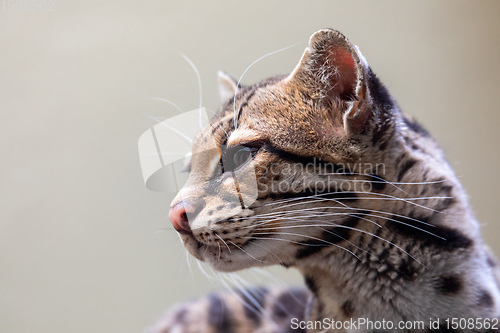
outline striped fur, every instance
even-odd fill
[[[366,318],[371,320],[402,321],[419,320],[429,323],[421,330],[398,330],[402,332],[448,332],[443,328],[430,327],[429,319],[464,318],[498,318],[500,311],[499,273],[496,261],[482,243],[478,224],[470,211],[465,193],[435,141],[416,121],[402,114],[397,104],[369,67],[359,50],[337,31],[321,30],[313,35],[300,62],[290,75],[268,79],[253,86],[241,87],[222,74],[223,96],[234,96],[225,103],[209,127],[200,133],[195,140],[189,181],[172,203],[172,207],[186,203],[200,208],[188,219],[192,234],[181,234],[184,244],[191,254],[221,271],[235,271],[250,267],[279,264],[301,270],[309,291],[278,291],[261,289],[258,293],[264,309],[256,313],[248,310],[252,302],[236,293],[218,294],[182,305],[168,314],[151,332],[292,332],[291,319],[294,315],[308,320]],[[300,302],[282,312],[275,305],[283,298],[299,298]],[[488,332],[486,328],[453,332]],[[240,181],[253,175],[256,182]],[[356,332],[372,332],[361,328]],[[316,328],[306,332],[321,332]],[[333,329],[328,332],[348,332]]]

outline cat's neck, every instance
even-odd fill
[[[479,236],[475,234],[464,236],[458,231],[445,227],[449,219],[453,219],[454,225],[477,225],[470,213],[454,214],[437,214],[436,221],[426,220],[428,224],[438,223],[437,227],[423,227],[422,229],[436,230],[433,235],[414,230],[403,224],[390,221],[392,228],[377,220],[383,227],[370,230],[375,237],[362,233],[348,241],[352,244],[346,244],[344,251],[333,250],[319,257],[304,262],[297,266],[302,273],[309,288],[315,296],[310,304],[308,320],[315,321],[333,320],[337,321],[368,320],[381,322],[386,321],[397,322],[420,321],[429,324],[429,320],[439,320],[443,325],[445,318],[484,318],[491,317],[499,311],[500,298],[491,273],[492,268],[488,266]],[[410,233],[414,231],[417,236],[413,239],[399,236],[397,231]],[[426,237],[432,237],[434,246],[426,242]],[[457,212],[466,212],[466,208],[453,210]],[[483,307],[473,306],[483,302]],[[411,221],[397,219],[402,223]],[[332,332],[345,332],[342,330],[332,330]],[[358,332],[366,332],[360,328]]]

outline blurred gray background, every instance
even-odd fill
[[[327,27],[339,29],[360,48],[376,73],[385,82],[406,112],[416,116],[438,139],[468,192],[487,241],[500,255],[498,201],[500,156],[498,150],[500,112],[498,98],[500,90],[500,1],[441,1],[253,1],[241,2],[219,1],[55,1],[52,13],[0,8],[0,333],[92,332],[140,332],[173,303],[222,287],[203,276],[193,259],[190,271],[185,253],[166,216],[172,195],[148,191],[143,184],[137,150],[138,136],[156,123],[150,117],[168,118],[179,113],[174,107],[150,98],[168,98],[186,111],[197,108],[199,97],[196,75],[179,53],[187,55],[199,69],[202,80],[204,106],[213,111],[219,107],[215,73],[220,69],[239,77],[248,65],[265,54],[292,45],[296,45],[256,63],[242,80],[249,84],[271,75],[287,73],[294,69],[312,32]],[[272,274],[289,283],[302,283],[293,270],[274,269]]]

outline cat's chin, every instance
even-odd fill
[[[203,244],[196,240],[195,236],[180,234],[181,238],[185,247],[191,255],[192,255],[197,259],[201,261],[205,261],[202,256],[201,253],[200,249],[205,248],[207,247],[202,245]]]
[[[181,235],[185,248],[197,259],[207,263],[216,270],[222,272],[233,272],[252,267],[261,266],[268,266],[276,263],[263,259],[259,259],[260,256],[265,256],[264,253],[254,253],[252,246],[250,246],[250,249],[244,245],[236,247],[234,246],[222,247],[204,244],[200,242],[192,235]]]
[[[243,260],[237,255],[230,255],[224,258],[218,259],[216,254],[216,256],[212,256],[203,261],[207,262],[214,270],[221,272],[234,272],[243,270],[252,267],[256,267],[267,266],[273,263],[267,263],[264,261],[254,262],[256,261]]]

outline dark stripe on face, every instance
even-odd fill
[[[244,307],[244,312],[246,317],[255,323],[255,327],[260,324],[262,317],[262,311],[265,306],[266,295],[268,294],[268,288],[252,288],[244,292],[238,291],[237,294],[241,297]]]
[[[216,294],[213,294],[208,297],[209,303],[208,324],[213,327],[216,332],[225,333],[231,333],[235,332],[230,310],[227,307],[223,300]]]
[[[243,108],[245,108],[248,104],[249,100],[253,97],[257,90],[257,88],[254,88],[247,96],[244,102],[240,105],[238,110],[237,112],[237,116],[236,118],[238,122],[241,115]]]
[[[472,245],[473,241],[458,231],[454,229],[443,226],[436,226],[428,223],[433,219],[429,218],[410,217],[415,219],[403,217],[393,216],[390,220],[386,221],[386,226],[392,231],[400,234],[416,242],[420,242],[424,246],[437,248],[446,251],[452,251],[456,249],[464,249],[468,248]]]
[[[398,182],[402,180],[404,176],[418,161],[414,159],[410,158],[407,158],[402,164],[399,168],[397,179],[398,179]]]
[[[222,119],[218,118],[212,123],[210,125],[212,128],[211,132],[213,137],[214,136],[222,136],[223,140],[224,141],[220,143],[224,145],[227,143],[228,133],[232,128],[234,123],[234,120],[232,116],[231,118],[227,119]]]
[[[439,279],[436,286],[436,289],[443,294],[448,295],[453,295],[459,293],[463,286],[463,283],[460,277],[451,275],[444,275],[439,278]]]
[[[268,143],[265,143],[262,148],[267,151],[278,156],[279,158],[308,167],[319,169],[318,175],[336,174],[345,176],[346,175],[352,175],[352,173],[348,172],[344,166],[339,165],[329,162],[324,161],[316,157],[298,155],[272,146]],[[311,188],[312,184],[307,188],[294,191],[278,193],[274,192],[269,194],[266,198],[279,199],[296,198],[300,197],[319,196],[326,199],[338,199],[355,201],[357,198],[355,194],[349,193],[345,193],[341,191],[336,191],[335,188],[337,183],[334,180],[330,181],[327,180],[328,175],[324,177],[326,178],[318,180],[318,183],[325,186],[316,186],[315,188]],[[379,188],[385,187],[383,180],[382,180],[373,187]],[[334,188],[332,192],[332,187]]]
[[[345,240],[349,239],[351,235],[353,230],[351,228],[355,228],[362,217],[368,213],[363,211],[352,215],[344,222],[340,225],[348,227],[348,228],[336,227],[324,228],[322,235],[318,237],[319,239],[312,239],[300,242],[305,244],[298,250],[296,254],[296,258],[301,259],[310,256],[319,252],[324,248],[329,246],[334,245]]]
[[[270,78],[259,83],[251,87],[247,88],[243,90],[242,93],[246,93],[246,91],[244,90],[251,90],[250,92],[245,99],[245,100],[240,106],[237,113],[237,114],[236,118],[238,122],[242,112],[244,107],[245,108],[248,104],[248,103],[258,90],[258,89],[263,88],[269,85],[277,82],[283,79],[286,76],[275,76],[277,77]]]

